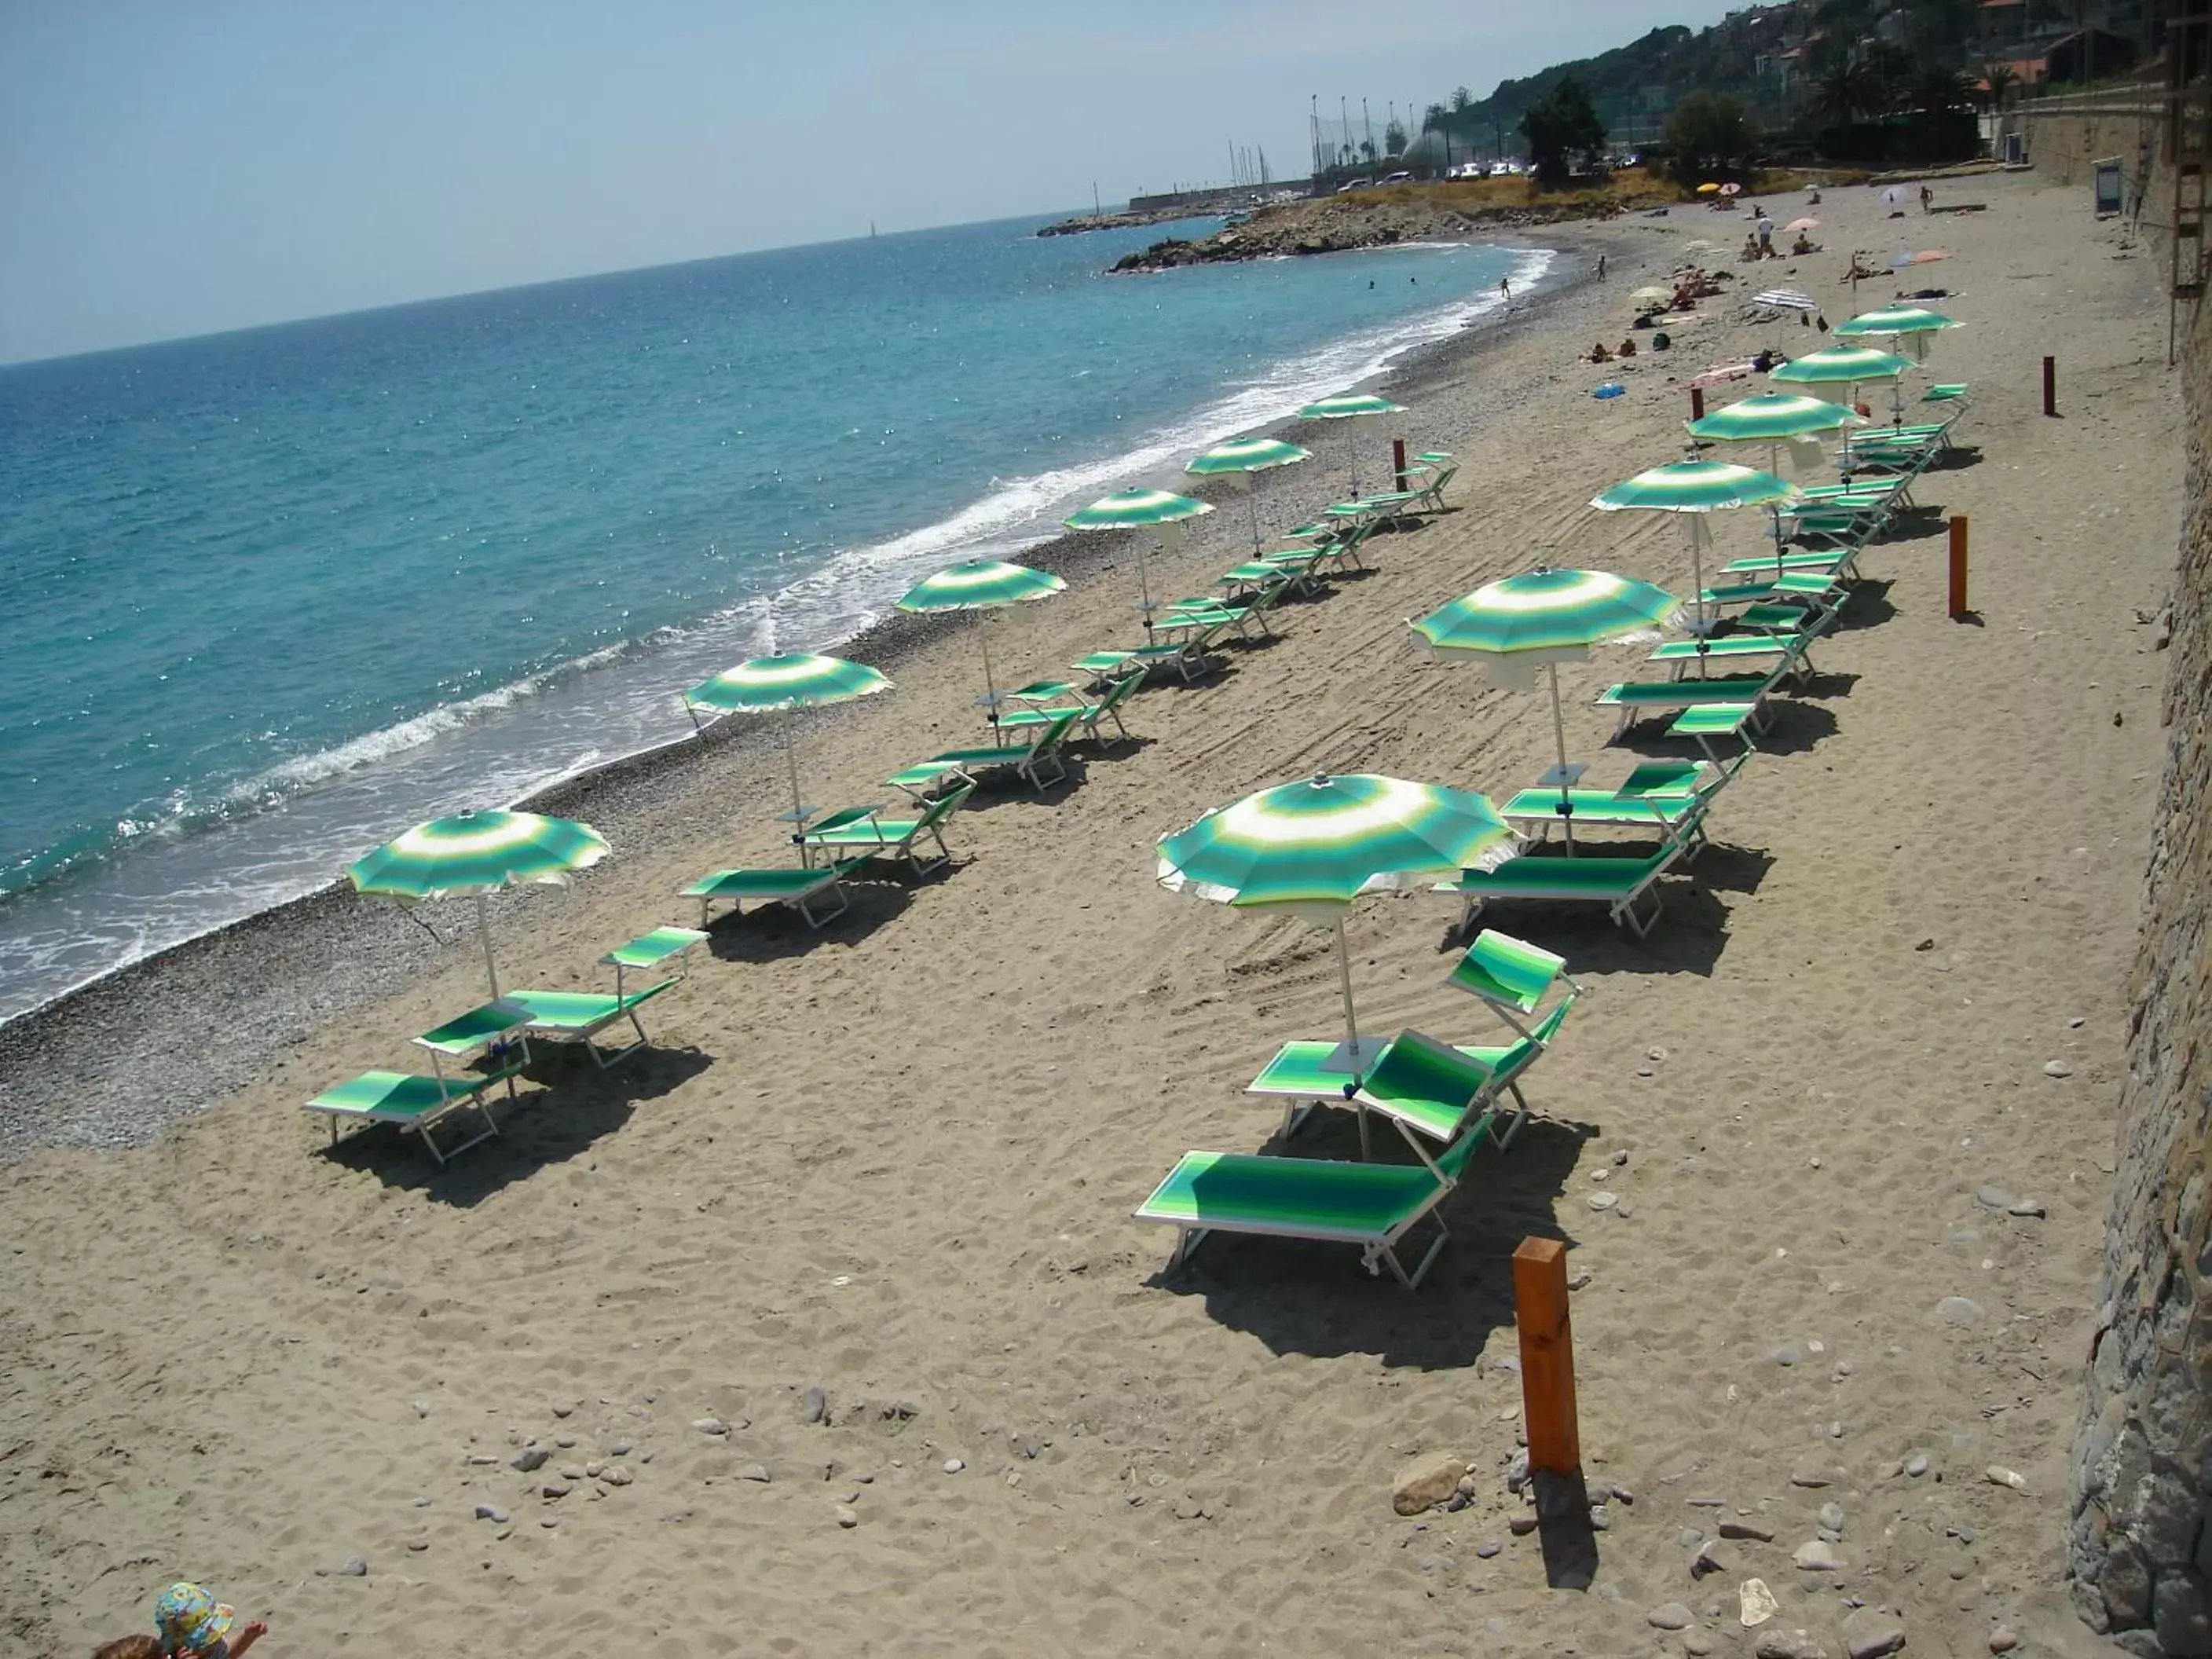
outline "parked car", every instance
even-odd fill
[[[1409,170],[1398,170],[1384,175],[1378,183],[1386,185],[1411,181],[1413,176]]]
[[[1345,193],[1357,190],[1372,187],[1374,180],[1365,178],[1360,178],[1351,180],[1338,187],[1336,193]]]

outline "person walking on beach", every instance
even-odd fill
[[[1601,252],[1598,264],[1597,276],[1600,280],[1604,280],[1607,273],[1607,256]]]
[[[1504,297],[1510,300],[1510,278],[1502,275],[1499,284],[1499,291]]]

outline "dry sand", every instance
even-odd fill
[[[1547,763],[1542,705],[1424,655],[1403,619],[1539,560],[1622,569],[1687,590],[1686,548],[1674,521],[1587,510],[1595,489],[1677,453],[1686,398],[1670,377],[1810,334],[1713,315],[1624,370],[1572,362],[1691,235],[1741,236],[1741,221],[1692,210],[1606,228],[1612,276],[1564,297],[1544,325],[1498,334],[1458,370],[1493,413],[1460,431],[1406,417],[1408,436],[1460,452],[1453,512],[1373,544],[1376,573],[1286,613],[1281,636],[1206,686],[1136,698],[1137,744],[1093,751],[1048,798],[981,797],[954,822],[955,869],[910,889],[876,884],[819,934],[776,918],[723,925],[689,981],[653,1005],[655,1051],[605,1075],[556,1057],[506,1134],[446,1170],[381,1133],[331,1152],[297,1103],[325,1081],[404,1060],[405,1036],[477,1000],[479,965],[465,939],[397,989],[281,1048],[252,1084],[143,1149],[46,1152],[0,1173],[0,1550],[10,1589],[0,1651],[68,1653],[135,1627],[164,1583],[195,1577],[275,1627],[264,1651],[486,1654],[1691,1652],[1751,1650],[1735,1592],[1752,1575],[1835,1652],[1848,1597],[1899,1610],[1914,1652],[1971,1652],[2004,1623],[2034,1652],[2093,1648],[2057,1592],[2070,1431],[2102,1233],[2165,663],[2152,644],[2180,522],[2179,415],[2152,257],[2121,258],[2082,191],[1996,177],[1945,186],[1989,212],[1885,227],[1870,191],[1833,191],[1801,282],[1842,317],[1841,250],[1936,241],[1958,255],[1914,276],[1955,291],[1939,368],[1977,386],[1966,463],[1924,479],[1919,499],[1972,516],[1976,626],[1945,617],[1940,535],[1881,544],[1815,684],[1717,806],[1716,841],[1642,945],[1588,918],[1509,909],[1497,923],[1565,951],[1589,994],[1528,1085],[1539,1115],[1508,1156],[1484,1152],[1447,1212],[1456,1236],[1418,1296],[1363,1275],[1348,1249],[1218,1240],[1175,1283],[1156,1277],[1172,1237],[1127,1215],[1184,1148],[1257,1148],[1276,1116],[1240,1090],[1281,1039],[1334,1031],[1334,966],[1320,936],[1158,890],[1151,844],[1212,804],[1318,769],[1382,771],[1508,793]],[[675,887],[714,865],[776,857],[779,775],[736,750],[623,819],[617,857],[570,889],[511,907],[502,955],[541,985],[590,985],[601,948],[684,910]],[[1571,1242],[1584,1459],[1592,1486],[1617,1486],[1592,1588],[1555,1590],[1503,1479],[1517,1434],[1508,1255],[1531,1233]],[[816,729],[807,754],[816,799],[870,799],[893,766],[972,734],[976,659],[958,636],[906,656],[896,692]],[[1425,892],[1363,902],[1349,922],[1364,1023],[1487,1041],[1486,1016],[1443,985],[1455,905]],[[995,629],[997,661],[1037,672],[1128,633],[1133,573],[1121,562]],[[1478,1471],[1473,1505],[1413,1520],[1391,1512],[1398,1470],[1442,1449]],[[1587,699],[1628,657],[1575,671],[1568,736],[1604,781],[1632,763]],[[1233,551],[1237,514],[1220,513],[1164,580],[1197,592]],[[1839,1571],[1792,1567],[1826,1503],[1842,1509]],[[1692,1583],[1693,1540],[1727,1518],[1773,1534],[1718,1546],[1723,1571]],[[1280,513],[1323,497],[1321,464],[1270,488]],[[2037,413],[2038,357],[2060,356],[2062,421]],[[1646,1622],[1674,1601],[1697,1615],[1680,1638]],[[2046,1211],[2024,1218],[1977,1201],[1982,1188]],[[1758,544],[1749,515],[1719,529],[1731,552]],[[533,1474],[507,1466],[531,1437],[551,1454]]]

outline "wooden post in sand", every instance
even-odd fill
[[[1692,421],[1705,419],[1705,410],[1704,391],[1702,387],[1692,386],[1689,390]]]
[[[1396,436],[1393,441],[1393,468],[1395,479],[1395,489],[1402,493],[1407,487],[1407,472],[1405,439]]]
[[[1579,1468],[1580,1458],[1565,1245],[1560,1240],[1532,1238],[1524,1239],[1512,1256],[1516,1316],[1523,1382],[1523,1408],[1531,1468],[1565,1474]]]
[[[2043,414],[2048,417],[2057,417],[2056,396],[2057,383],[2055,356],[2045,356],[2042,360]]]
[[[1948,563],[1948,614],[1954,621],[1970,614],[1968,598],[1968,520],[1966,515],[1952,515],[1949,521]]]

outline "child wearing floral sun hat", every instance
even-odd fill
[[[268,1630],[264,1621],[251,1620],[230,1635],[236,1617],[233,1607],[217,1601],[209,1591],[195,1583],[181,1583],[172,1584],[157,1601],[155,1611],[155,1626],[164,1654],[170,1659],[240,1659]]]

